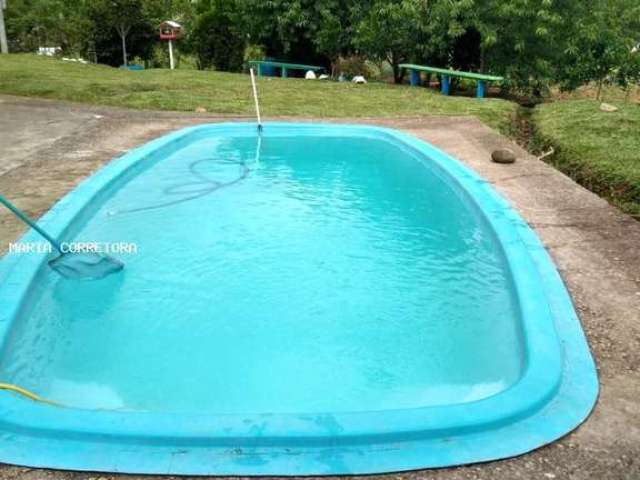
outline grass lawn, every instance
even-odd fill
[[[0,55],[0,93],[38,97],[141,109],[192,111],[201,106],[211,113],[254,115],[249,75],[207,71],[154,69],[143,71],[128,71],[102,66],[80,64],[25,54]],[[583,99],[590,91],[576,92],[537,107],[532,117],[536,132],[535,139],[554,146],[558,153],[549,159],[559,168],[584,185],[640,219],[640,106],[634,102],[638,89],[634,89],[629,103],[614,99],[623,97],[607,90],[607,100],[621,108],[617,113],[600,112],[597,101]],[[327,117],[388,117],[420,115],[471,115],[507,134],[514,134],[514,121],[518,107],[514,102],[498,99],[479,99],[462,97],[445,97],[432,90],[372,82],[366,85],[296,79],[260,78],[259,85],[263,115],[267,117],[281,115]]]
[[[589,189],[604,197],[628,213],[640,219],[640,105],[635,103],[609,102],[619,107],[619,112],[606,113],[599,110],[599,102],[591,100],[567,100],[544,104],[537,107],[533,117],[537,135],[542,141],[554,146],[557,153],[549,159],[553,164]]]
[[[56,99],[141,109],[192,111],[201,106],[211,113],[230,114],[253,114],[253,103],[249,75],[207,71],[154,69],[143,71],[127,71],[103,66],[85,65],[32,55],[14,54],[0,56],[0,93]],[[380,83],[361,85],[324,81],[312,81],[263,77],[259,81],[261,108],[265,117],[280,115],[330,117],[362,117],[373,116],[386,117],[420,115],[473,115],[489,125],[504,131],[510,122],[516,108],[515,103],[499,99],[480,100],[462,97],[444,97],[432,90]]]

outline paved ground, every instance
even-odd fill
[[[415,480],[422,479],[640,479],[640,223],[623,214],[549,166],[517,149],[521,158],[515,165],[497,165],[488,161],[491,149],[511,142],[471,118],[410,118],[393,120],[359,120],[403,129],[436,145],[462,160],[492,182],[497,190],[507,197],[538,233],[556,261],[573,297],[599,368],[601,395],[595,411],[583,425],[565,438],[535,452],[513,459],[453,469],[430,470],[383,476],[387,479]],[[221,118],[202,115],[144,112],[89,107],[0,96],[0,190],[33,216],[40,216],[52,203],[102,164],[130,148],[170,130],[194,123],[217,121]],[[111,479],[114,475],[50,471],[0,465],[0,479]],[[21,233],[23,227],[4,211],[0,211],[0,252]]]

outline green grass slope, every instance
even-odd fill
[[[550,159],[554,165],[591,190],[606,198],[612,203],[634,216],[640,219],[640,106],[634,103],[614,102],[620,111],[609,113],[600,111],[598,102],[590,100],[568,100],[541,105],[533,115],[533,119],[538,137],[544,142],[555,147],[557,153]]]
[[[154,69],[143,71],[127,71],[103,66],[87,65],[24,54],[0,55],[0,93],[141,109],[192,111],[201,106],[211,113],[247,115],[254,114],[249,75],[207,71]],[[600,112],[597,102],[590,100],[564,99],[539,106],[532,117],[536,130],[536,139],[555,146],[557,153],[550,159],[556,166],[590,189],[603,196],[627,212],[640,218],[640,107],[634,103],[617,102],[620,111],[612,113]],[[296,79],[260,78],[259,85],[263,113],[267,116],[344,117],[388,117],[430,115],[471,115],[504,132],[514,132],[513,123],[518,106],[506,100],[445,97],[432,90],[379,83],[370,83],[366,85]]]
[[[102,66],[85,65],[32,55],[12,54],[0,56],[0,93],[55,99],[140,109],[191,111],[199,107],[206,108],[208,112],[223,114],[253,114],[253,107],[249,75],[209,71],[153,69],[144,71],[129,71]],[[471,115],[496,128],[505,129],[517,108],[514,103],[499,99],[483,99],[456,97],[445,97],[431,90],[379,83],[370,83],[366,85],[297,79],[263,78],[259,80],[261,105],[265,115],[281,115],[327,117],[386,117],[420,115]]]

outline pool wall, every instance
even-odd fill
[[[282,123],[265,124],[265,135],[350,135],[383,139],[418,153],[455,181],[487,219],[502,247],[513,278],[522,315],[525,364],[523,376],[511,388],[485,399],[462,404],[388,411],[359,413],[222,415],[172,415],[150,412],[129,412],[85,410],[39,404],[9,392],[0,392],[0,461],[26,466],[136,473],[185,474],[280,475],[375,473],[482,462],[521,454],[551,442],[572,430],[588,416],[597,398],[598,384],[594,365],[582,329],[568,293],[552,261],[534,232],[488,183],[456,160],[428,144],[396,130],[367,126]],[[256,124],[228,123],[191,127],[170,134],[131,151],[107,165],[58,202],[38,223],[57,238],[71,237],[75,227],[122,179],[154,164],[154,154],[183,143],[192,135],[253,134]],[[6,255],[0,262],[0,345],[4,348],[14,323],[31,296],[40,271],[46,266],[47,255]],[[40,241],[36,233],[29,230],[20,241],[24,242]]]

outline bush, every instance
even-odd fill
[[[213,68],[223,71],[242,71],[245,47],[245,39],[241,29],[238,14],[229,3],[224,0],[212,1],[211,9],[202,14],[197,18],[195,27],[191,35],[190,42],[193,46],[197,57],[199,69]]]
[[[149,68],[169,68],[170,64],[168,49],[166,42],[162,42],[157,44],[153,47],[149,61]],[[176,53],[174,50],[174,54]]]
[[[264,47],[261,45],[252,44],[248,44],[244,51],[244,61],[243,68],[245,72],[248,72],[250,66],[248,62],[252,60],[261,60],[265,59],[266,55]]]
[[[110,1],[106,0],[88,2],[86,35],[83,55],[89,58],[95,57],[98,63],[102,63],[116,67],[123,64],[122,40],[115,26],[122,25],[127,29],[126,42],[127,58],[131,60],[137,57],[146,60],[150,58],[153,47],[157,41],[157,35],[156,28],[146,16],[141,4],[132,0]]]
[[[351,55],[353,56],[339,57],[335,64],[335,75],[343,75],[348,78],[351,78],[358,75],[362,75],[366,78],[370,78],[373,72],[365,58],[357,55]]]

